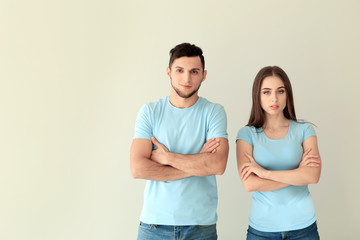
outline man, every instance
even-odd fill
[[[141,215],[138,236],[138,240],[147,239],[205,239],[209,240],[217,239],[216,227],[217,189],[215,175],[220,175],[224,173],[226,166],[228,154],[228,148],[226,115],[224,109],[221,105],[212,103],[204,98],[198,96],[198,91],[207,74],[202,50],[198,47],[187,43],[176,45],[170,52],[170,59],[167,74],[170,79],[172,88],[169,96],[152,103],[145,104],[138,113],[130,157],[132,174],[134,178],[147,179],[144,195],[144,203]]]

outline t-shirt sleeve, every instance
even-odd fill
[[[308,138],[312,136],[316,136],[316,133],[313,126],[311,125],[312,124],[306,123],[304,127],[303,142]]]
[[[242,128],[238,131],[237,138],[237,140],[243,140],[247,142],[252,146],[253,146],[252,135],[251,136],[251,131],[250,127],[246,126]]]
[[[135,130],[134,139],[137,138],[143,138],[151,140],[151,138],[153,135],[152,131],[151,116],[151,109],[145,103],[139,111],[137,117],[135,126]]]
[[[218,104],[214,107],[213,113],[211,114],[211,118],[209,123],[209,127],[207,135],[207,140],[213,138],[218,138],[222,137],[224,138],[228,138],[227,127],[227,118],[226,113],[224,107]]]

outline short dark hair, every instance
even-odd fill
[[[170,69],[175,59],[183,57],[194,57],[199,56],[202,64],[203,72],[205,69],[205,62],[202,49],[193,44],[187,43],[183,43],[176,46],[172,49],[170,50],[169,55],[170,53],[169,67]]]

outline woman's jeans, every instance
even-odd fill
[[[281,232],[265,232],[259,231],[249,226],[247,233],[247,240],[319,240],[320,238],[318,233],[316,221],[313,224],[308,227],[302,229],[289,231]]]

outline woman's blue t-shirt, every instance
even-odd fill
[[[252,192],[252,197],[249,220],[250,226],[260,231],[271,232],[285,231],[301,229],[309,226],[316,221],[316,216],[311,196],[307,185],[301,186],[295,186],[291,185],[282,189],[264,192],[256,191]],[[262,128],[258,128],[246,126],[240,129],[237,136],[237,140],[243,140],[249,143],[253,148],[253,156],[257,163],[267,170],[291,170],[297,168],[301,162],[303,151],[303,142],[309,137],[316,136],[314,129],[309,123],[297,122],[290,120],[289,129],[287,135],[283,138],[278,140],[274,140],[267,137]]]

